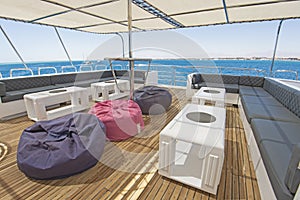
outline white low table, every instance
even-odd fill
[[[192,103],[203,105],[204,105],[206,101],[208,101],[215,102],[215,106],[220,107],[224,107],[225,103],[225,89],[223,88],[204,87],[203,87],[201,87],[199,91],[196,92],[192,98]]]
[[[25,104],[29,118],[35,121],[48,120],[63,116],[71,113],[76,112],[87,109],[89,107],[88,94],[86,88],[74,87],[68,87],[66,88],[54,89],[54,90],[38,92],[39,93],[33,93],[24,95]],[[67,102],[71,102],[72,104],[61,107],[55,107],[51,110],[47,110],[47,107]]]
[[[210,193],[216,194],[220,180],[224,157],[225,127],[226,109],[217,107],[192,104],[188,104],[160,133],[159,154],[159,174]]]
[[[122,98],[129,95],[127,94],[129,93],[122,93],[120,90],[128,91],[129,89],[129,81],[127,80],[122,80],[118,79],[117,82],[117,83],[119,87],[116,85],[114,80],[107,81],[103,82],[91,83],[92,98],[95,101],[97,101],[112,100]]]

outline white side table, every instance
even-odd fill
[[[129,95],[125,92],[122,93],[120,90],[128,91],[129,89],[129,81],[127,80],[121,80],[119,79],[118,78],[117,83],[119,87],[117,87],[114,80],[113,80],[102,82],[93,83],[91,84],[92,98],[95,101],[100,101],[117,99],[122,98]]]
[[[225,104],[225,89],[223,88],[204,87],[203,87],[201,87],[199,91],[195,93],[193,97],[192,98],[192,103],[203,105],[205,105],[205,103],[206,101],[215,102],[215,106],[224,108]]]
[[[25,104],[29,118],[35,121],[48,120],[63,116],[71,113],[76,112],[87,109],[89,106],[88,94],[86,88],[76,87],[68,87],[66,88],[62,88],[48,91],[44,91],[36,93],[26,94],[24,97]],[[62,103],[70,103],[70,104],[62,107],[54,105],[59,105]],[[54,108],[49,110],[47,108],[50,106],[55,106]]]
[[[159,152],[159,174],[210,193],[216,194],[218,185],[219,185],[224,158],[225,128],[226,109],[217,107],[192,104],[188,104],[160,133]]]

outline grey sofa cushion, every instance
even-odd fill
[[[263,105],[251,103],[244,103],[243,106],[247,120],[251,125],[251,120],[255,118],[264,119],[275,120],[282,121],[299,123],[299,118],[283,106],[275,106]]]
[[[202,79],[201,74],[193,74],[192,79],[192,85],[196,84],[200,84],[203,80]]]
[[[70,83],[74,83],[76,79],[76,75],[75,73],[71,73],[69,74],[62,74],[54,75],[50,76],[51,80],[51,82],[54,86],[55,85]]]
[[[213,74],[201,74],[201,76],[202,82],[211,83],[215,83],[224,84],[222,79],[221,75]]]
[[[26,94],[39,92],[44,91],[56,89],[59,87],[52,85],[50,85],[48,86],[41,87],[31,88],[23,90],[25,93]]]
[[[299,119],[299,123],[286,122],[269,120],[263,119],[253,119],[251,122],[251,127],[257,143],[260,143],[265,140],[284,143],[288,145],[290,150],[292,150],[294,144],[300,143],[300,138],[299,134],[300,126],[300,121]]]
[[[267,97],[261,96],[263,97],[258,96],[246,95],[242,95],[241,97],[241,101],[244,103],[251,103],[265,105],[282,106],[275,98],[271,97],[272,96]]]
[[[211,83],[228,84],[238,84],[239,82],[239,76],[227,75],[208,74],[201,74],[201,76],[202,82]]]
[[[6,85],[6,90],[7,92],[12,91],[22,90],[24,89],[40,87],[47,86],[51,85],[51,81],[50,76],[38,76],[34,77],[28,77],[14,78],[5,80],[1,80],[2,83],[3,81]]]
[[[48,86],[40,87],[24,89],[22,90],[11,91],[6,93],[6,96],[2,97],[2,102],[5,103],[12,101],[19,100],[23,99],[23,96],[26,94],[38,92],[43,91],[54,89],[55,89],[58,87],[51,85]]]
[[[137,83],[143,84],[145,81],[145,79],[146,71],[142,71],[140,70],[138,71],[134,71],[134,82]],[[118,79],[127,80],[129,80],[129,71],[125,70],[118,70],[115,72]]]
[[[262,157],[263,162],[265,166],[275,194],[277,198],[281,200],[281,199],[288,200],[293,199],[293,196],[288,189],[284,181],[288,165],[290,159],[291,151],[288,146],[284,143],[265,140],[260,143],[259,147]]]
[[[300,183],[300,170],[299,166],[300,158],[300,143],[293,145],[292,157],[291,155],[285,179],[285,183],[292,194],[295,194],[297,191],[298,187]]]
[[[6,90],[5,83],[1,82],[0,83],[0,97],[3,96],[7,95],[6,94]]]
[[[263,89],[264,88],[258,87],[244,86],[240,85],[239,88],[239,94],[242,95],[249,95],[265,97],[272,96],[267,92]]]
[[[239,85],[251,86],[256,87],[263,87],[264,81],[264,77],[250,76],[240,76],[239,83]]]
[[[239,76],[227,75],[221,75],[222,79],[224,84],[239,84]]]
[[[91,84],[94,83],[98,82],[100,80],[96,79],[86,79],[88,80],[80,81],[75,81],[73,85],[75,86],[82,87],[90,87]]]
[[[295,89],[281,83],[272,79],[266,79],[264,86],[264,89],[267,91],[282,104],[286,107],[288,108],[292,97],[293,95],[296,91]]]
[[[300,91],[296,91],[291,97],[291,99],[288,106],[288,109],[292,111],[293,113],[299,117],[300,117]]]
[[[12,101],[20,100],[24,98],[23,97],[26,93],[26,91],[22,90],[16,90],[18,91],[14,91],[6,92],[6,95],[1,98],[2,99],[2,103],[6,103]]]

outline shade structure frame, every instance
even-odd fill
[[[167,1],[151,0],[143,0],[139,1],[133,1],[132,6],[132,31],[163,30],[190,27],[206,26],[219,24],[251,22],[290,19],[296,19],[300,18],[300,0],[247,0],[243,1],[231,0],[225,0],[211,1],[207,0],[199,1],[195,0],[185,1],[174,1],[172,4]],[[1,3],[0,14],[0,18],[20,21],[30,23],[39,24],[95,33],[105,33],[128,32],[127,26],[128,26],[127,18],[128,10],[126,0],[89,0],[85,1],[55,0],[30,0],[26,1],[10,0],[3,0]],[[172,20],[181,25],[172,24]],[[140,6],[138,2],[141,4],[147,4],[147,6]]]

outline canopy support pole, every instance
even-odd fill
[[[122,54],[123,58],[125,58],[125,54],[124,45],[124,41],[123,37],[120,33],[116,32],[115,34],[119,36],[121,38],[122,46]]]
[[[61,45],[62,45],[65,52],[69,60],[69,61],[73,67],[73,65],[72,61],[65,46],[59,33],[56,27],[54,27],[54,28],[59,39],[61,43]]]
[[[270,67],[269,76],[272,76],[273,72],[273,68],[276,54],[278,42],[281,28],[282,24],[284,20],[281,20],[278,26],[276,39],[275,44],[274,50],[273,53],[272,62]]]
[[[0,28],[4,36],[6,37],[7,41],[8,41],[15,52],[27,70],[28,67],[25,62],[21,56],[18,52],[14,45],[13,44],[8,36],[0,24]]]
[[[226,22],[229,23],[228,12],[227,13],[227,8],[225,0],[223,0],[223,5],[226,19]]]
[[[132,58],[132,0],[128,0],[128,35],[129,57],[129,66],[130,74],[129,72],[130,86],[130,92],[129,96],[130,100],[133,100],[134,84],[134,61],[131,59],[130,58]]]

